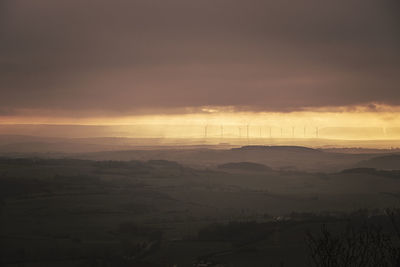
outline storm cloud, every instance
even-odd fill
[[[31,110],[96,112],[133,114],[139,110],[163,112],[184,107],[215,106],[234,106],[257,110],[280,111],[296,110],[308,107],[341,106],[377,103],[400,106],[400,36],[399,5],[396,0],[342,0],[332,1],[310,0],[291,1],[231,0],[165,0],[161,1],[149,0],[37,0],[33,1],[15,0],[0,0],[0,108],[8,114],[22,109]]]

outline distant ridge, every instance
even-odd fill
[[[276,151],[281,151],[304,152],[322,152],[322,151],[315,149],[307,147],[301,146],[267,146],[253,145],[255,146],[250,145],[248,146],[243,146],[239,148],[233,148],[230,150],[235,150],[254,151],[256,150],[261,151],[269,150]]]
[[[273,170],[269,167],[263,164],[256,163],[250,162],[229,162],[231,163],[227,163],[219,165],[218,164],[218,169],[227,169],[236,170],[255,171],[269,171]]]
[[[398,170],[390,170],[392,171],[384,170],[378,170],[374,168],[353,168],[351,169],[346,169],[340,172],[342,174],[353,174],[372,175],[379,176],[383,177],[399,179],[400,177],[400,171]]]
[[[390,170],[400,170],[400,154],[390,154],[392,155],[388,155],[376,157],[366,160],[362,161],[357,164],[357,167],[363,167],[379,169]]]

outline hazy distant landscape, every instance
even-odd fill
[[[400,153],[396,150],[342,149],[317,149],[298,146],[262,146],[258,145],[228,148],[216,146],[198,147],[148,147],[144,149],[71,153],[72,147],[57,146],[58,152],[29,152],[31,144],[21,142],[17,152],[0,151],[1,233],[1,258],[5,266],[118,266],[250,266],[310,266],[310,249],[306,242],[307,233],[318,235],[322,226],[327,224],[335,231],[344,231],[349,223],[357,225],[368,223],[382,226],[386,234],[394,231],[386,212],[400,208]],[[22,137],[8,138],[14,142]]]
[[[0,0],[0,267],[400,267],[400,0],[295,0]]]

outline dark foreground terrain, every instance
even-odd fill
[[[383,242],[365,246],[372,251],[385,247],[391,247],[395,258],[398,245],[395,211],[400,205],[400,171],[395,168],[399,160],[398,155],[349,155],[345,164],[348,168],[339,170],[334,158],[344,164],[340,154],[320,155],[325,152],[310,150],[304,148],[292,148],[277,152],[282,158],[265,158],[252,162],[238,160],[240,155],[253,152],[254,148],[235,149],[229,155],[236,160],[223,160],[224,151],[173,152],[176,158],[189,153],[207,153],[198,159],[205,164],[192,164],[195,156],[187,157],[188,163],[161,160],[167,153],[144,152],[140,155],[150,153],[155,160],[148,159],[119,161],[104,159],[108,155],[92,154],[79,155],[79,159],[64,158],[52,159],[35,157],[16,158],[6,157],[0,158],[0,210],[1,214],[0,257],[2,266],[346,266],[341,263],[327,265],[317,262],[320,237],[324,244],[333,244],[328,251],[340,250],[335,236],[341,236],[346,240],[351,240],[348,230],[350,224],[355,233],[361,229],[371,229],[363,232],[382,240],[390,239],[390,246]],[[283,162],[298,154],[300,149],[303,157],[311,156],[320,158],[326,169],[308,164],[304,171],[297,167],[267,166],[266,161]],[[129,152],[108,152],[122,156]],[[347,266],[381,266],[364,264]],[[364,254],[354,252],[357,258]]]

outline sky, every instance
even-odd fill
[[[341,126],[340,122],[332,120],[336,115],[363,118],[363,127],[371,117],[371,126],[397,127],[400,103],[400,4],[398,0],[340,0],[332,1],[310,0],[245,0],[112,0],[0,0],[0,123],[84,123],[88,124],[143,123],[152,123],[161,116],[161,121],[186,122],[188,114],[201,119],[202,124],[222,117],[217,123],[240,121],[254,121],[261,116],[285,117],[299,124],[322,117],[326,125]],[[301,121],[295,119],[301,111]],[[350,121],[343,118],[343,125]]]

